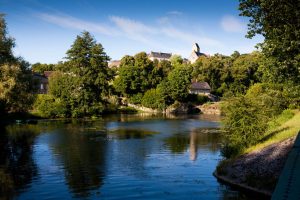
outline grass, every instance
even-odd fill
[[[265,136],[259,144],[250,147],[245,150],[244,153],[248,153],[252,151],[258,151],[269,145],[280,142],[286,139],[293,137],[297,135],[300,129],[300,111],[298,110],[288,110],[286,111],[285,111],[279,116],[277,118],[270,122],[268,131],[266,132]]]

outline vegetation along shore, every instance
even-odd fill
[[[270,196],[273,191],[295,137],[300,128],[300,1],[293,2],[289,0],[265,0],[261,1],[239,0],[240,15],[249,18],[247,37],[251,38],[261,34],[265,40],[257,46],[257,50],[250,53],[242,54],[236,51],[229,55],[216,54],[209,55],[200,51],[200,47],[196,42],[192,47],[191,57],[187,59],[179,55],[157,52],[138,52],[134,55],[124,55],[120,60],[112,62],[105,49],[89,31],[83,31],[78,34],[61,60],[56,63],[28,63],[24,58],[15,56],[13,50],[17,42],[9,35],[4,13],[0,15],[0,115],[1,123],[20,119],[47,118],[97,118],[109,113],[134,113],[138,110],[178,114],[199,112],[222,115],[222,148],[221,153],[224,159],[218,165],[215,174],[220,180]]]

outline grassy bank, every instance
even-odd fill
[[[300,129],[300,111],[298,110],[288,110],[284,112],[279,116],[277,118],[270,122],[269,127],[264,137],[259,144],[250,147],[246,149],[243,153],[248,153],[254,151],[258,151],[266,147],[275,143],[277,143],[292,137],[296,136],[298,132]]]
[[[277,181],[289,152],[293,145],[295,136],[297,135],[300,129],[300,110],[286,110],[280,115],[268,123],[268,129],[259,143],[244,150],[242,153],[235,157],[230,159],[224,160],[220,162],[214,174],[219,179],[243,189],[250,191],[255,191],[271,197],[271,195],[276,185]]]

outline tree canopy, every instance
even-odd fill
[[[299,78],[300,44],[300,1],[286,0],[240,0],[240,4],[239,8],[242,16],[245,16],[250,18],[247,37],[251,38],[258,34],[264,35],[265,40],[261,45],[263,51],[266,56],[266,59],[270,59],[266,65],[265,69],[269,75],[270,82],[285,82],[290,81],[299,83]]]
[[[80,36],[79,34],[69,50],[67,51],[66,62],[62,63],[58,66],[59,72],[55,73],[50,79],[50,84],[49,88],[51,93],[57,98],[61,98],[66,104],[71,115],[75,117],[82,116],[95,115],[99,114],[104,110],[106,102],[104,97],[109,94],[110,86],[109,82],[112,78],[112,73],[108,66],[109,57],[106,54],[101,44],[96,42],[96,40],[87,32],[83,32]]]

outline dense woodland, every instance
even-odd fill
[[[65,56],[66,60],[55,64],[45,64],[37,63],[30,66],[24,59],[13,55],[14,39],[9,36],[4,14],[0,16],[0,115],[6,115],[12,113],[28,112],[33,111],[43,117],[93,117],[109,112],[118,112],[121,99],[129,103],[138,104],[155,109],[164,110],[173,103],[184,102],[204,103],[203,97],[189,94],[189,88],[192,80],[208,82],[212,89],[212,93],[220,97],[223,103],[225,144],[223,150],[224,156],[229,157],[238,153],[244,148],[257,143],[261,140],[270,120],[287,109],[295,109],[300,107],[300,64],[300,1],[294,2],[290,0],[266,0],[262,1],[240,0],[240,14],[250,18],[247,37],[251,38],[258,34],[263,35],[265,39],[257,51],[247,54],[241,54],[235,51],[229,56],[217,54],[210,56],[202,56],[193,64],[187,63],[179,56],[173,56],[170,61],[153,61],[149,60],[146,53],[142,52],[132,56],[127,55],[123,57],[119,68],[108,68],[109,57],[105,52],[104,47],[88,32],[83,32],[77,36]],[[41,73],[45,71],[54,71],[49,80],[49,94],[36,95],[32,73]]]

